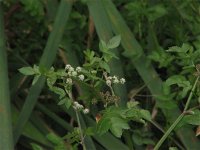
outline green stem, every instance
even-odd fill
[[[81,143],[83,147],[83,150],[86,150],[86,147],[84,141],[84,137],[82,131],[81,125],[79,117],[78,112],[79,111],[75,110],[76,115],[79,129],[80,130],[81,138]]]
[[[80,130],[81,139],[81,143],[83,147],[83,150],[86,150],[85,141],[84,143],[84,138],[81,125],[79,115],[77,110],[75,109],[74,108],[75,111],[78,124],[79,132]],[[73,100],[72,92],[70,91],[67,92],[70,99]]]
[[[170,127],[159,141],[154,148],[154,150],[158,150],[162,144],[172,131],[181,120],[184,116],[184,113],[182,113],[175,121]]]
[[[199,75],[196,79],[196,80],[191,91],[185,106],[184,111],[186,111],[189,107],[189,105],[190,103],[195,89],[199,79]]]
[[[198,82],[199,78],[199,75],[196,79],[195,83],[194,84],[187,100],[183,113],[180,115],[179,116],[175,121],[170,127],[159,141],[154,148],[154,150],[158,150],[163,143],[169,135],[174,129],[176,126],[182,119],[186,113],[188,108],[189,108],[189,105],[191,101],[193,94],[194,91]]]

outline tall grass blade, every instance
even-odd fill
[[[44,50],[44,52],[40,61],[40,67],[42,67],[49,68],[52,64],[55,58],[58,48],[58,46],[61,40],[65,27],[67,20],[71,10],[72,2],[71,0],[62,0],[60,3],[60,5],[57,14],[54,25],[53,24],[53,29],[48,39],[47,44]],[[14,132],[14,142],[16,143],[22,132],[24,126],[28,120],[33,109],[37,101],[37,99],[41,91],[43,86],[44,86],[45,80],[44,78],[40,78],[38,82],[33,86],[31,87],[28,95],[25,101],[25,103],[19,116],[18,122],[16,124]]]
[[[128,27],[120,14],[116,8],[110,0],[102,0],[103,3],[107,13],[109,17],[110,23],[112,26],[113,30],[116,34],[120,34],[122,38],[122,45],[124,48],[124,55],[128,58],[129,58],[132,63],[135,67],[142,78],[153,95],[162,95],[162,82],[158,75],[151,64],[150,65],[146,56],[145,56],[141,46],[138,43]],[[200,149],[200,144],[196,138],[192,130],[187,128],[181,128],[181,129],[177,131],[177,134],[181,140],[184,144],[186,148],[191,149]],[[178,116],[179,116],[181,112],[180,112],[178,105],[176,108],[168,110],[164,109],[162,109],[169,122],[173,123]],[[161,100],[157,99],[156,99],[158,104],[163,102]]]
[[[105,12],[103,7],[102,6],[101,2],[97,0],[89,0],[87,4],[88,4],[88,7],[93,20],[94,20],[95,28],[99,37],[99,39],[106,41],[106,42],[114,36],[113,34],[111,24],[110,26],[109,21],[106,13]],[[122,77],[124,77],[123,68],[121,60],[119,59],[112,59],[109,65],[111,69],[111,73],[112,75],[116,75]],[[121,99],[120,103],[121,105],[125,105],[127,101],[127,90],[125,86],[114,86],[114,90]],[[117,55],[120,59],[120,57],[119,51],[116,49],[112,51]],[[99,13],[100,12],[102,13]]]
[[[0,150],[10,150],[14,149],[13,145],[12,126],[11,122],[10,103],[10,98],[8,73],[7,58],[5,44],[4,22],[3,19],[3,12],[1,4],[1,1],[0,4]]]

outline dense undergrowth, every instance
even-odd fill
[[[200,131],[200,113],[199,109],[200,97],[199,91],[200,59],[200,2],[193,0],[176,1],[172,0],[164,1],[144,0],[34,0],[0,0],[0,107],[0,150],[24,149],[47,150],[53,149],[58,150],[75,149],[94,150],[134,150],[168,149],[172,150],[181,149],[196,150],[200,149],[199,135]]]

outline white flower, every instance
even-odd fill
[[[72,68],[71,66],[68,70],[70,71],[68,72],[73,72],[74,70],[73,66]]]
[[[77,72],[81,72],[82,68],[81,67],[77,67],[76,70]]]
[[[72,84],[72,79],[71,78],[67,78],[66,83],[68,84]]]
[[[77,72],[76,71],[72,71],[71,74],[73,76],[77,76]]]
[[[67,64],[65,67],[65,69],[67,69],[71,68],[71,65]]]
[[[106,84],[109,86],[111,86],[111,80],[106,80]]]
[[[77,101],[74,101],[73,103],[76,107],[79,103]]]
[[[77,105],[77,109],[81,110],[82,109],[84,108],[83,105],[79,104]]]
[[[119,80],[117,78],[113,80],[113,83],[119,83]]]
[[[83,110],[84,115],[85,114],[88,114],[89,112],[89,108],[88,110],[87,108]]]
[[[121,84],[124,84],[125,83],[125,79],[123,78],[121,78],[120,81]]]
[[[83,76],[82,74],[78,76],[81,81],[85,80],[84,79],[84,74]]]
[[[111,77],[114,79],[112,80],[117,80],[117,77],[115,76]]]
[[[111,80],[112,80],[112,77],[110,76],[106,79]]]

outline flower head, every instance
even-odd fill
[[[121,78],[120,81],[121,84],[124,84],[125,83],[125,79],[123,78]]]
[[[67,70],[72,67],[71,66],[70,63],[69,65],[68,63],[65,67],[66,71]]]
[[[81,72],[82,68],[81,67],[77,67],[76,70],[77,72]]]
[[[88,114],[89,113],[89,109],[87,108],[86,107],[83,111],[84,114]]]
[[[111,86],[111,80],[106,80],[106,84],[109,86]]]
[[[84,74],[83,76],[82,74],[78,76],[81,81],[85,80],[84,79]]]
[[[67,78],[66,83],[68,84],[72,84],[72,79],[71,78]]]

